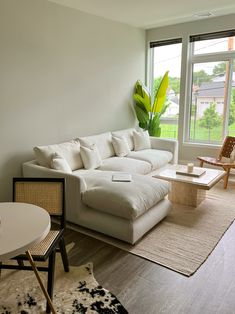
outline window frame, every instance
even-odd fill
[[[188,44],[189,44],[188,67],[186,77],[188,89],[186,92],[185,120],[185,126],[183,134],[183,143],[185,144],[197,146],[205,146],[214,147],[220,145],[221,141],[213,143],[201,142],[199,140],[193,141],[190,137],[190,124],[191,116],[192,94],[192,90],[193,68],[194,64],[200,63],[213,62],[224,62],[224,61],[229,63],[229,69],[228,82],[226,87],[227,97],[225,107],[226,105],[226,115],[223,120],[223,124],[222,128],[223,132],[223,138],[228,134],[228,128],[229,108],[231,97],[232,84],[233,72],[233,62],[235,62],[235,51],[227,51],[212,53],[207,53],[194,55],[194,42],[189,39]]]
[[[151,96],[153,96],[153,92],[154,74],[154,48],[157,47],[170,45],[175,44],[181,44],[181,74],[182,72],[182,63],[183,43],[183,37],[182,37],[176,36],[178,37],[170,38],[170,39],[150,41],[148,44],[148,61],[149,59],[147,73],[147,78],[146,82],[151,94]],[[167,122],[169,121],[167,118],[161,117],[160,121],[162,122],[160,123],[170,124],[168,125],[172,124]],[[179,107],[178,121],[178,128],[179,126],[179,119],[180,109]],[[180,75],[180,85],[181,87],[182,78]],[[179,94],[179,105],[180,107],[180,100],[181,96]],[[180,86],[180,90],[181,92],[181,88]]]

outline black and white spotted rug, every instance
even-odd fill
[[[54,296],[53,303],[58,314],[74,314],[78,313],[85,314],[93,314],[97,313],[102,314],[127,314],[128,312],[113,294],[98,284],[93,275],[93,267],[92,263],[77,267],[70,267],[70,273],[63,272],[62,264],[58,257],[55,277]],[[32,271],[16,271],[2,270],[0,281],[0,314],[44,314],[46,302]],[[40,272],[42,279],[46,281],[46,274]]]

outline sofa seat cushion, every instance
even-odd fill
[[[112,173],[102,172],[104,173],[84,177],[87,189],[82,194],[82,199],[83,203],[92,208],[109,214],[115,216],[121,217],[130,220],[134,220],[143,214],[160,201],[169,193],[169,183],[165,181],[146,176],[138,175],[132,175],[132,182],[112,182]]]
[[[152,171],[151,170],[151,166],[148,162],[140,160],[135,159],[135,160],[129,158],[123,157],[113,157],[105,159],[104,158],[102,165],[98,168],[99,170],[110,171],[117,171],[133,173],[140,174],[147,174]]]
[[[162,167],[171,161],[173,157],[173,155],[171,152],[162,150],[150,149],[144,149],[146,150],[135,151],[131,151],[127,156],[128,158],[133,159],[141,160],[147,162],[151,164],[152,170],[154,170]]]

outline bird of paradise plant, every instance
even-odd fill
[[[166,95],[169,82],[168,75],[168,70],[164,75],[156,92],[154,99],[152,101],[150,93],[147,88],[143,85],[141,81],[138,80],[135,85],[134,91],[135,109],[136,115],[139,122],[139,126],[143,129],[148,131],[150,136],[158,137],[161,135],[160,118],[164,113],[167,109],[168,105],[166,101]]]

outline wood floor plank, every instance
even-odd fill
[[[128,310],[130,314],[156,314],[160,313],[165,314],[231,314],[235,313],[235,223],[228,230],[206,261],[193,276],[188,278],[180,274],[144,259],[120,250],[117,248],[87,236],[71,230],[67,230],[66,235],[66,243],[74,242],[74,246],[69,253],[69,258],[71,265],[79,265],[88,262],[92,262],[94,266],[94,274],[96,279],[101,285],[114,293]]]

